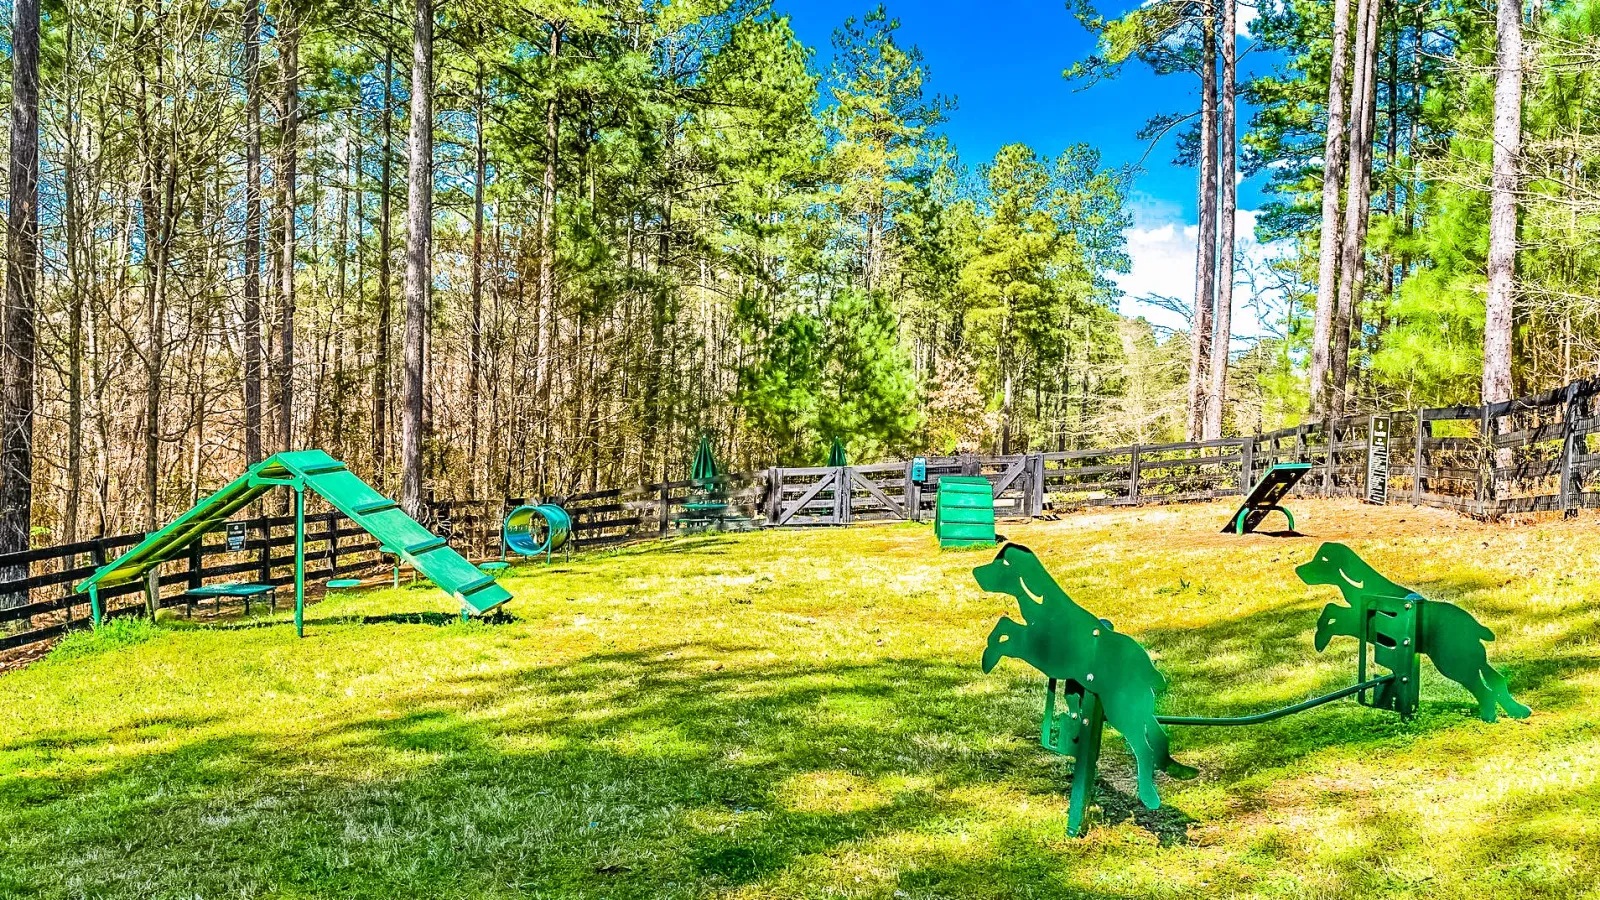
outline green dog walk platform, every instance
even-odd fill
[[[289,487],[295,494],[295,618],[297,633],[304,633],[305,559],[305,492],[314,492],[380,542],[386,548],[460,603],[463,617],[486,614],[512,598],[506,590],[402,510],[398,503],[383,496],[321,449],[279,453],[250,467],[246,473],[74,587],[75,593],[88,593],[95,624],[101,621],[99,590],[143,579],[164,562],[184,554],[207,534],[265,493],[277,487]]]

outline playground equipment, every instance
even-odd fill
[[[1023,660],[1043,673],[1047,679],[1040,745],[1074,760],[1067,830],[1081,836],[1094,789],[1104,725],[1109,722],[1122,734],[1136,760],[1139,799],[1150,810],[1160,806],[1154,775],[1157,769],[1182,779],[1198,772],[1171,757],[1165,726],[1237,726],[1263,723],[1354,695],[1363,706],[1392,710],[1407,719],[1417,711],[1420,655],[1428,655],[1442,674],[1466,687],[1478,701],[1480,718],[1495,722],[1497,705],[1514,718],[1526,718],[1531,711],[1510,696],[1505,679],[1488,664],[1483,643],[1494,635],[1458,606],[1426,599],[1385,579],[1342,544],[1327,543],[1297,573],[1306,584],[1339,586],[1348,605],[1329,604],[1319,618],[1315,642],[1319,653],[1336,634],[1356,637],[1360,643],[1357,683],[1280,709],[1235,718],[1158,715],[1155,703],[1167,684],[1141,645],[1073,602],[1028,548],[1007,543],[993,561],[973,570],[978,585],[986,591],[1009,594],[1018,601],[1023,623],[1002,616],[989,636],[981,664],[987,674],[1004,656]],[[1369,664],[1389,670],[1369,677]]]
[[[518,506],[507,515],[502,525],[501,560],[505,561],[507,549],[525,557],[545,556],[548,563],[554,551],[567,548],[569,553],[572,533],[571,519],[563,508],[554,504],[543,504],[535,506]]]
[[[295,622],[297,634],[304,636],[305,556],[305,498],[308,491],[317,494],[381,543],[385,551],[410,565],[461,604],[461,617],[490,612],[512,596],[432,533],[322,450],[304,450],[277,454],[250,467],[247,472],[75,586],[75,593],[89,593],[93,622],[98,627],[102,617],[99,590],[149,577],[151,591],[155,590],[154,579],[161,563],[182,555],[230,517],[273,488],[286,487],[294,491],[294,549]],[[256,590],[259,585],[215,585],[214,591]]]
[[[1312,468],[1310,463],[1284,463],[1272,466],[1250,492],[1243,503],[1222,530],[1223,533],[1233,532],[1240,535],[1253,532],[1272,510],[1280,511],[1287,518],[1290,532],[1295,532],[1295,521],[1292,513],[1280,504],[1282,500]]]
[[[674,520],[678,526],[691,531],[718,530],[746,530],[753,526],[753,520],[742,513],[730,500],[728,492],[729,481],[722,472],[715,459],[710,434],[701,434],[691,468],[689,494],[682,505],[683,514]]]
[[[832,442],[827,459],[826,466],[832,468],[837,468],[849,465],[846,450],[841,440],[836,436]]]
[[[986,478],[946,476],[938,479],[934,531],[941,548],[992,545],[996,542],[993,486]]]

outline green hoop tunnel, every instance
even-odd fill
[[[534,506],[519,506],[509,513],[503,523],[502,536],[505,547],[523,556],[547,555],[566,546],[571,538],[571,520],[566,511],[553,503]]]

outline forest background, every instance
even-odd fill
[[[823,54],[801,42],[790,17],[763,0],[413,0],[243,0],[13,0],[0,6],[8,30],[7,291],[0,331],[0,550],[157,526],[267,453],[320,446],[415,509],[423,497],[536,495],[682,476],[703,433],[732,468],[821,463],[835,438],[860,462],[921,452],[1050,450],[1250,433],[1328,414],[1501,399],[1600,372],[1600,175],[1600,106],[1592,95],[1600,56],[1600,2],[1498,4],[1392,0],[1157,0],[1127,9],[1068,4],[1093,51],[1063,54],[1057,67],[1074,88],[1153,76],[1139,162],[1112,163],[1086,141],[1053,153],[1010,142],[984,160],[963,159],[945,131],[959,108],[887,9],[867,9],[839,24]],[[1140,237],[1131,203],[1141,176],[1187,170],[1196,197],[1192,292],[1127,295]],[[1240,212],[1236,185],[1250,177],[1266,195],[1258,210]]]

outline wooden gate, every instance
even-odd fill
[[[775,468],[770,471],[768,510],[768,523],[775,526],[796,525],[826,525],[849,524],[849,490],[840,488],[849,484],[849,467],[811,467],[807,468]],[[816,480],[807,482],[808,477]]]

